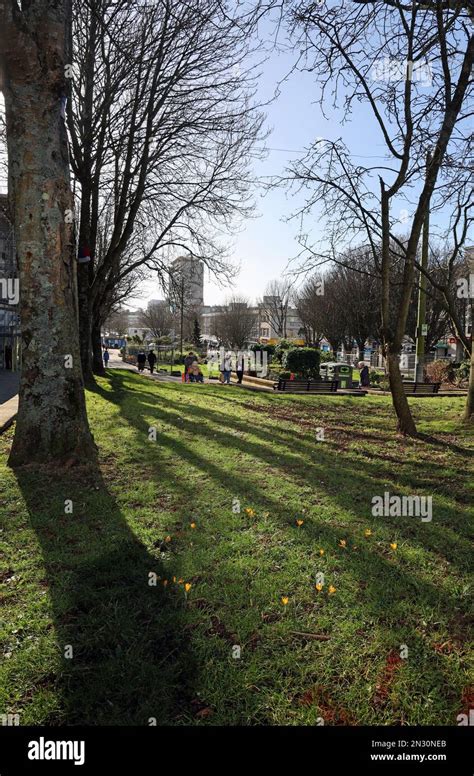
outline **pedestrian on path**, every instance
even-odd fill
[[[157,358],[152,349],[151,348],[148,354],[148,362],[150,370],[150,373],[153,374],[153,373]]]
[[[137,356],[137,359],[138,371],[141,372],[144,370],[147,358],[145,352],[142,350],[140,350]]]
[[[237,381],[239,385],[243,383],[242,382],[244,374],[244,357],[242,353],[239,353],[237,358],[236,369]]]
[[[105,367],[106,368],[108,367],[108,363],[109,361],[110,355],[107,348],[106,347],[103,353],[103,359]]]
[[[370,387],[369,369],[367,365],[363,362],[359,362],[358,367],[360,371],[359,386],[362,388]]]

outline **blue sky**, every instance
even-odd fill
[[[256,178],[266,180],[282,173],[290,161],[298,159],[317,136],[334,140],[342,136],[348,143],[354,154],[372,156],[384,154],[384,144],[366,113],[355,113],[351,123],[341,126],[336,112],[329,121],[324,118],[317,103],[319,89],[312,74],[298,72],[291,75],[280,87],[280,95],[266,109],[267,118],[266,127],[272,131],[266,142],[268,153],[265,160],[255,162],[253,169]],[[294,210],[297,201],[279,188],[266,193],[257,190],[256,203],[257,217],[247,220],[232,241],[234,262],[240,266],[240,272],[232,288],[223,289],[205,273],[205,304],[220,304],[230,294],[235,293],[254,300],[262,295],[269,280],[281,277],[290,259],[301,251],[296,239],[297,222],[284,223],[284,218]],[[258,98],[263,101],[271,99],[277,85],[290,71],[295,60],[295,54],[274,52],[262,67]],[[135,300],[141,307],[148,299],[163,296],[154,282],[144,284],[142,300]],[[323,235],[316,214],[311,236],[317,239]]]
[[[385,148],[383,141],[369,117],[363,110],[355,111],[351,123],[341,126],[338,113],[326,111],[331,116],[330,120],[324,118],[317,103],[319,88],[312,73],[294,72],[280,87],[280,94],[266,109],[267,118],[266,127],[272,131],[265,144],[269,150],[265,160],[254,162],[253,171],[256,178],[266,180],[282,173],[290,161],[298,159],[316,137],[331,139],[344,138],[355,155],[382,158]],[[284,220],[294,209],[298,200],[278,188],[266,193],[261,188],[256,195],[256,217],[245,221],[240,231],[232,240],[232,261],[240,266],[240,272],[232,288],[222,288],[205,272],[204,300],[206,304],[218,304],[233,293],[255,300],[262,295],[269,280],[281,277],[289,260],[301,252],[296,237],[298,226],[295,220],[286,224]],[[295,54],[274,52],[262,67],[258,98],[263,101],[271,99],[277,85],[290,71],[295,60]],[[142,306],[147,300],[163,296],[154,282],[144,283],[142,299],[133,301]],[[322,233],[318,225],[316,212],[311,236],[317,239]]]

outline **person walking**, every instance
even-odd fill
[[[145,352],[142,350],[140,350],[137,356],[137,361],[138,371],[141,372],[144,370],[147,358]]]
[[[244,357],[242,353],[239,353],[237,359],[236,365],[236,369],[237,381],[240,386],[242,383],[243,378],[244,374]]]
[[[103,358],[105,369],[106,367],[107,369],[110,356],[110,355],[107,348],[106,347],[103,353]]]
[[[157,358],[152,349],[151,348],[148,354],[148,362],[150,370],[150,373],[153,374],[153,373]]]
[[[365,388],[370,387],[369,369],[367,365],[363,362],[359,362],[358,367],[360,371],[359,388]]]

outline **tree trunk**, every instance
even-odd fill
[[[22,339],[22,368],[19,395],[19,411],[9,463],[14,466],[35,462],[91,461],[95,450],[87,419],[77,329],[77,298],[75,280],[75,252],[72,224],[68,215],[73,211],[66,130],[61,113],[61,98],[66,92],[65,75],[70,7],[67,0],[40,0],[21,11],[13,3],[2,11],[4,96],[6,113],[9,169],[9,192],[13,216],[20,278],[20,308]]]
[[[407,398],[404,392],[399,364],[399,353],[387,353],[387,366],[391,392],[394,406],[398,419],[398,431],[409,436],[416,436],[416,427],[412,417]]]
[[[470,372],[469,379],[468,392],[466,402],[463,418],[464,421],[473,423],[474,413],[474,342],[471,348]]]
[[[95,320],[92,327],[92,338],[93,360],[93,374],[100,376],[105,376],[106,372],[105,371],[103,360],[101,332],[101,325],[100,321]]]
[[[77,268],[78,295],[79,315],[79,336],[81,363],[84,380],[87,384],[93,382],[94,378],[93,374],[92,359],[93,348],[92,341],[92,325],[91,321],[92,317],[89,280],[89,264],[79,264]]]

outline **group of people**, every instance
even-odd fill
[[[199,364],[198,358],[191,350],[184,360],[184,382],[191,382],[204,383],[204,377]]]
[[[219,381],[223,384],[230,384],[230,380],[232,371],[232,357],[233,355],[231,351],[227,351],[224,355],[223,363],[221,363],[220,368]],[[243,357],[241,356],[237,358],[236,368],[237,384],[242,384],[244,373],[244,368]]]
[[[184,382],[195,382],[204,383],[204,377],[199,365],[198,357],[191,350],[184,360]],[[230,384],[232,369],[231,359],[233,354],[228,350],[224,356],[223,363],[221,363],[219,373],[219,381],[223,384]],[[237,383],[242,384],[244,373],[244,368],[243,357],[237,361],[236,367]]]
[[[140,350],[137,356],[137,363],[138,371],[143,372],[148,360],[148,363],[151,374],[153,374],[157,358],[153,350],[151,349],[147,356],[143,350]],[[107,347],[103,350],[103,359],[105,367],[107,368],[110,357]]]
[[[147,361],[149,367],[150,373],[153,374],[155,366],[157,359],[156,355],[151,348],[147,356],[144,350],[140,350],[137,356],[137,363],[138,371],[143,372],[145,368]]]

